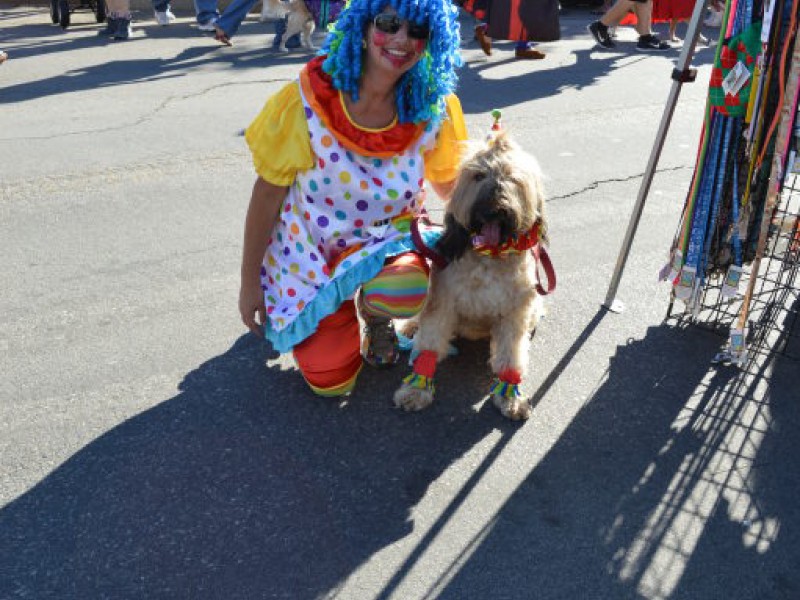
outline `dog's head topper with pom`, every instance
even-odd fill
[[[489,134],[487,136],[487,142],[493,142],[496,138],[499,132],[502,131],[501,119],[502,115],[501,111],[498,109],[492,109],[491,113],[490,113],[493,119]]]

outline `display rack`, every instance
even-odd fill
[[[785,180],[779,202],[771,220],[766,246],[751,298],[747,323],[746,346],[751,357],[775,353],[800,361],[800,174],[790,173]],[[669,318],[685,323],[689,322],[727,337],[733,324],[738,320],[742,310],[743,296],[739,295],[732,300],[722,296],[724,273],[712,273],[702,296],[699,307],[694,313],[676,311],[675,303],[670,303]],[[725,351],[716,356],[717,362],[726,362],[730,358]],[[752,276],[751,265],[744,268],[744,277],[748,279]]]
[[[797,120],[800,91],[800,47],[797,36],[800,8],[799,0],[770,0],[764,6],[752,0],[728,0],[719,46],[708,101],[715,107],[708,110],[693,180],[670,254],[670,263],[662,272],[662,278],[673,283],[668,317],[703,326],[728,336],[728,345],[714,359],[744,366],[754,357],[774,353],[800,360],[800,185],[797,158],[800,148]],[[751,83],[752,94],[739,96],[737,91],[748,87],[733,87],[734,75],[738,81]],[[747,73],[747,64],[756,71]]]

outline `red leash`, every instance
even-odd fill
[[[426,245],[419,230],[419,221],[423,220],[426,225],[431,226],[433,225],[426,215],[414,218],[411,223],[410,229],[413,242],[417,249],[424,257],[428,259],[434,264],[441,269],[446,268],[449,264],[446,259],[432,248]]]
[[[544,247],[537,243],[531,250],[536,262],[537,281],[536,288],[537,292],[541,295],[547,295],[553,292],[556,288],[557,283],[555,270],[549,255]],[[539,271],[539,265],[543,268],[547,279],[548,287],[545,289],[541,284],[541,279]]]

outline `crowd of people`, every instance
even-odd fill
[[[493,39],[513,41],[515,59],[545,59],[545,53],[535,47],[536,43],[554,41],[560,39],[559,0],[522,0],[518,5],[508,0],[460,0],[456,3],[477,20],[474,30],[475,39],[487,57],[492,54]],[[679,42],[676,32],[677,23],[689,20],[694,6],[694,0],[617,0],[613,2],[607,0],[601,17],[588,25],[587,29],[600,49],[613,49],[618,45],[614,40],[616,27],[621,24],[632,25],[639,34],[635,50],[647,52],[665,51],[673,47],[666,41],[662,41],[652,30],[652,22],[669,22],[669,42]],[[229,47],[241,24],[258,0],[232,0],[221,13],[216,0],[194,0],[197,29],[213,34],[217,42]],[[106,26],[100,33],[118,40],[128,39],[131,34],[130,0],[106,0],[108,11]],[[335,21],[345,4],[345,0],[305,0],[318,30],[324,30]],[[152,0],[155,20],[160,26],[170,26],[176,19],[169,0]],[[286,16],[274,18],[273,50],[282,48],[283,35],[286,33]],[[704,25],[712,27],[718,26],[721,7],[714,1]],[[288,49],[301,46],[299,35],[293,35],[283,46]],[[6,60],[7,55],[0,50],[0,63]]]

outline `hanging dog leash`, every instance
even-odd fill
[[[534,258],[537,281],[535,290],[541,295],[548,295],[556,289],[556,276],[554,267],[548,253],[539,238],[539,222],[529,231],[516,236],[500,245],[491,245],[483,243],[479,236],[473,237],[473,250],[479,254],[493,258],[502,258],[511,254],[516,254],[526,251],[530,251]],[[411,221],[410,231],[413,242],[419,253],[429,260],[440,269],[445,269],[449,264],[446,258],[436,251],[435,247],[427,245],[420,227],[424,227],[428,232],[441,230],[443,226],[432,223],[425,212]],[[494,121],[486,140],[491,142],[502,128],[500,121],[502,115],[500,110],[494,108],[490,113]],[[543,270],[547,281],[547,288],[541,284],[540,270]]]

